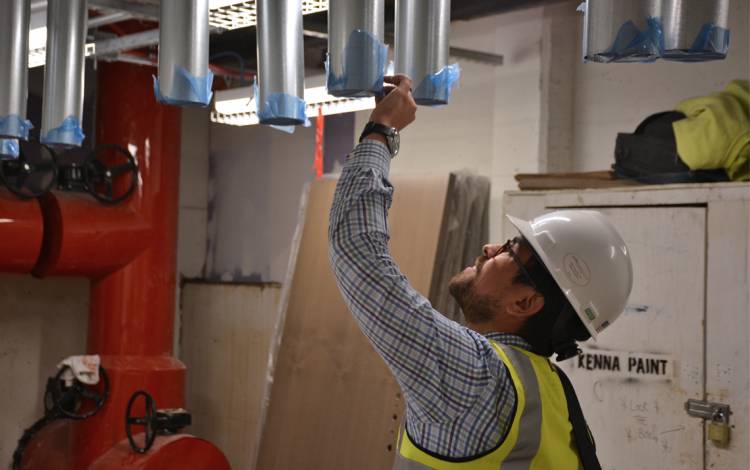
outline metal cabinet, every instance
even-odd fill
[[[572,380],[596,441],[603,469],[750,469],[750,417],[747,410],[750,397],[750,289],[750,183],[719,184],[653,186],[623,189],[507,192],[504,198],[504,212],[528,219],[551,210],[566,208],[594,208],[607,214],[620,231],[630,249],[634,266],[634,287],[624,315],[596,341],[583,344],[584,354],[561,364]],[[729,442],[725,445],[713,439],[726,423],[729,427]],[[705,401],[706,411],[696,410],[707,419],[687,414],[686,401],[693,400],[690,414]],[[717,411],[709,404],[728,404],[732,415]],[[513,236],[513,226],[505,223],[504,235]]]

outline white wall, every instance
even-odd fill
[[[296,226],[300,196],[305,183],[314,177],[312,168],[315,148],[315,119],[310,128],[298,127],[293,135],[265,126],[250,126],[240,127],[211,123],[211,155],[210,159],[208,253],[206,277],[210,279],[237,282],[280,282],[284,280],[292,237]]]
[[[749,34],[750,12],[748,0],[730,0],[729,28],[732,34],[728,57],[721,61],[694,63],[680,63],[663,61],[647,64],[584,64],[579,60],[575,68],[574,141],[574,170],[581,171],[609,168],[613,160],[614,143],[617,132],[632,132],[640,121],[652,113],[672,109],[681,100],[718,91],[733,79],[750,77],[750,41]],[[580,45],[580,26],[577,40]],[[580,23],[582,18],[578,16],[575,20]]]

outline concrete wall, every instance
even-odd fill
[[[314,127],[300,127],[292,134],[286,134],[278,130],[263,126],[240,127],[212,124],[211,128],[210,187],[208,230],[209,238],[206,278],[211,280],[239,282],[259,282],[282,281],[285,275],[291,241],[297,222],[297,213],[302,187],[314,177],[312,169],[314,155],[315,133]]]

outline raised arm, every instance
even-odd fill
[[[512,387],[505,371],[486,338],[446,318],[434,309],[426,298],[413,289],[391,257],[388,248],[387,214],[392,200],[393,188],[388,180],[391,155],[387,146],[376,138],[366,138],[351,153],[338,182],[330,215],[329,236],[329,253],[331,264],[344,299],[365,334],[393,372],[406,396],[410,433],[419,434],[420,425],[429,426],[438,423],[445,423],[467,414],[488,391]],[[396,87],[378,105],[370,119],[401,129],[414,119],[415,106],[410,93],[409,82],[396,80]],[[515,395],[509,390],[503,403],[488,403],[483,406],[497,407],[499,412],[514,407]]]

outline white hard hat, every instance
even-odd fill
[[[530,221],[526,221],[507,215],[509,220],[529,243],[548,270],[594,339],[601,331],[614,322],[623,311],[632,288],[633,274],[631,261],[628,249],[618,232],[607,218],[596,210],[563,210],[545,214]]]

